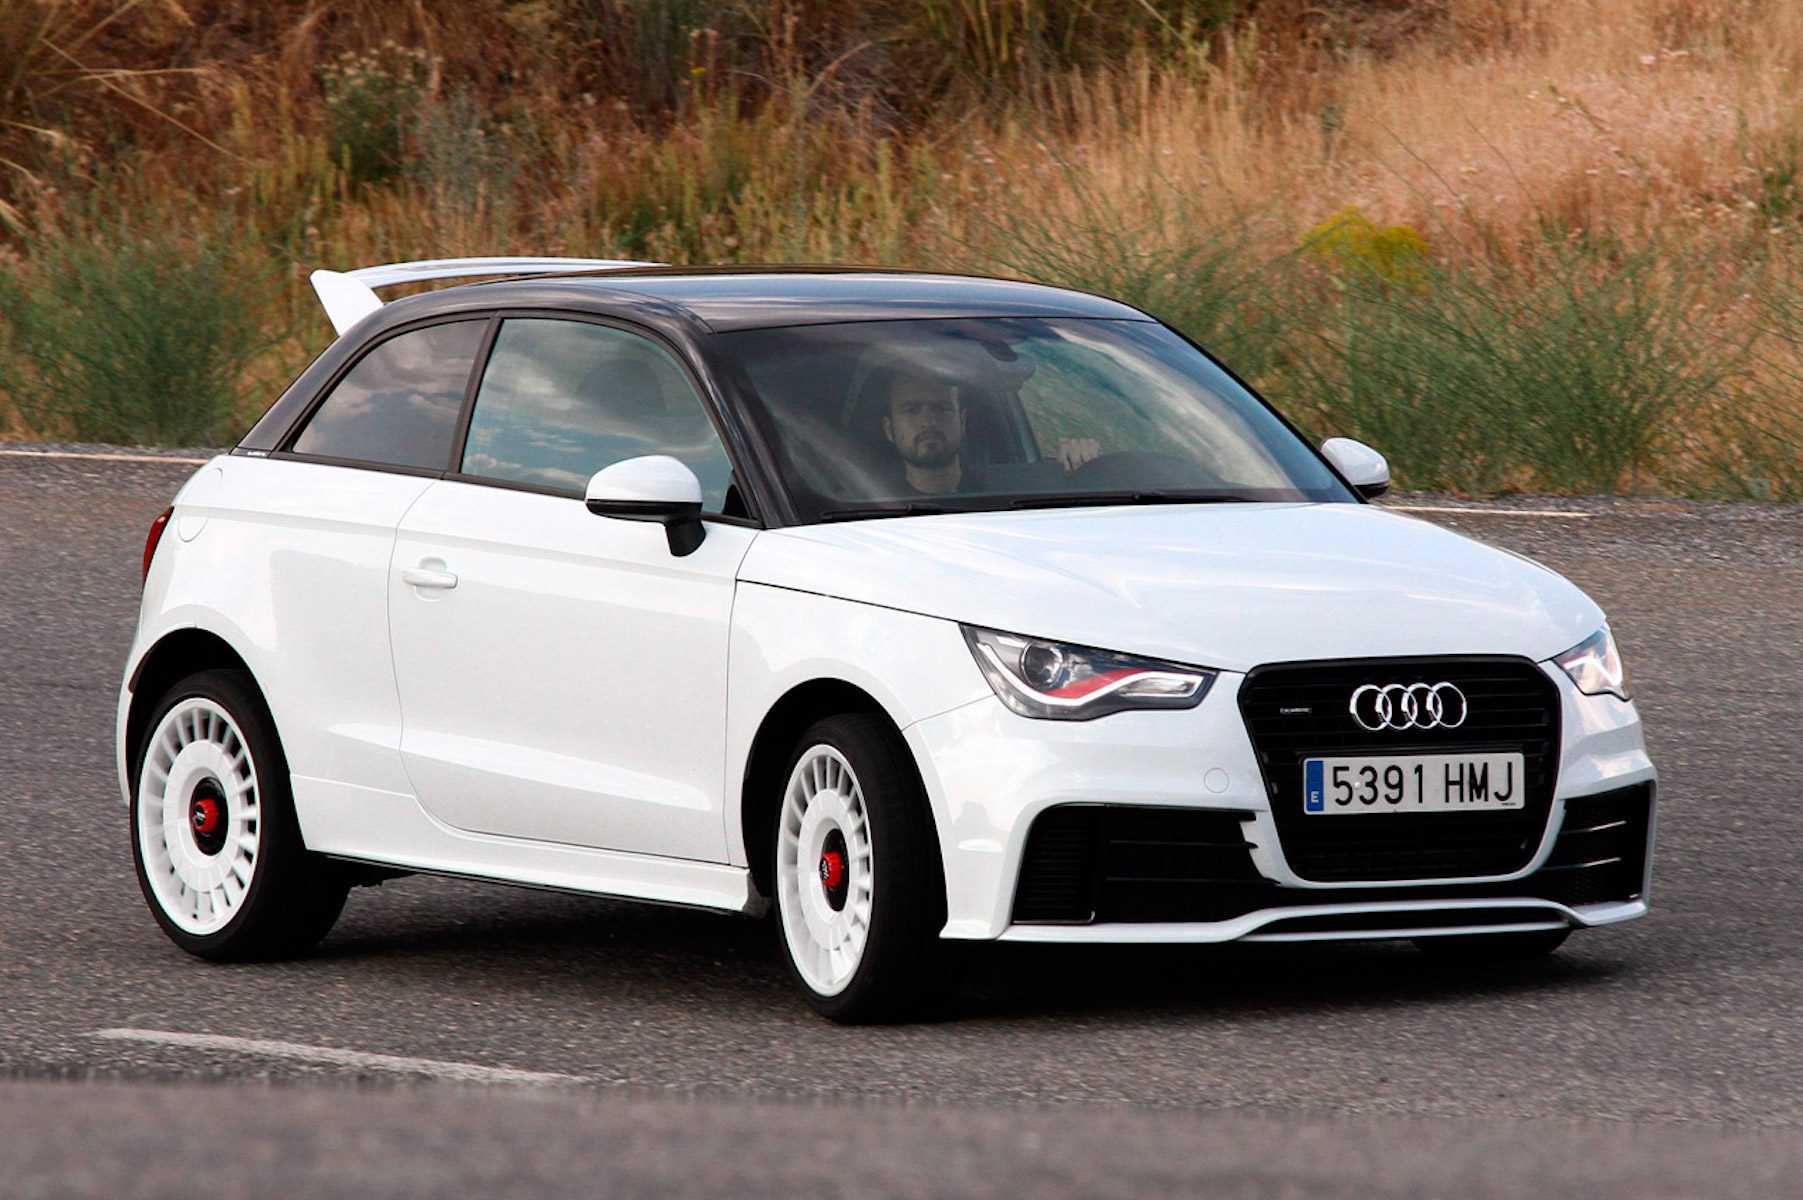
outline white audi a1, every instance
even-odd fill
[[[812,1007],[835,1020],[902,1019],[945,1002],[972,942],[1171,943],[1413,938],[1424,950],[1497,957],[1550,953],[1571,932],[1645,914],[1656,780],[1605,615],[1578,588],[1536,564],[1366,502],[1389,483],[1382,456],[1343,438],[1316,447],[1207,354],[1146,314],[1104,298],[1015,282],[893,272],[670,269],[583,260],[499,259],[405,264],[314,277],[339,336],[233,451],[197,470],[150,532],[142,607],[117,711],[118,762],[144,895],[167,935],[197,956],[231,961],[305,952],[329,932],[351,887],[405,872],[429,872],[760,915],[771,908],[787,966]],[[383,305],[372,288],[415,280],[505,274]]]

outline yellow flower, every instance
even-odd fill
[[[1409,225],[1379,226],[1368,218],[1355,206],[1350,205],[1303,234],[1302,248],[1338,274],[1371,276],[1387,282],[1414,287],[1423,285],[1425,279],[1423,267],[1429,251],[1427,240],[1419,230]]]

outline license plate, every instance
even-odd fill
[[[1410,812],[1453,812],[1519,809],[1524,807],[1524,756],[1519,753],[1310,758],[1304,762],[1304,813],[1323,815]]]

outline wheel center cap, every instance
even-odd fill
[[[225,808],[224,797],[217,784],[209,780],[199,786],[191,798],[189,808],[189,820],[196,847],[205,855],[217,855],[225,844]]]
[[[215,832],[220,820],[220,815],[218,803],[210,798],[197,798],[192,806],[192,819],[195,832],[202,835],[208,835]]]
[[[846,904],[849,891],[849,872],[848,847],[842,832],[836,828],[827,833],[818,863],[818,874],[824,897],[829,907],[835,912],[842,911]]]

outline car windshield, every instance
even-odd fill
[[[800,519],[810,522],[920,513],[1131,503],[1230,501],[1353,501],[1351,493],[1282,421],[1210,359],[1176,334],[1155,322],[1093,319],[965,318],[875,321],[722,333],[718,341],[750,385],[751,413],[774,450]]]

